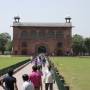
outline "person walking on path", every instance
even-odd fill
[[[40,74],[41,78],[43,76],[42,67],[43,66],[39,65],[37,67],[37,73]]]
[[[22,78],[24,82],[22,88],[23,86],[23,90],[34,90],[34,87],[32,82],[30,81],[29,80],[29,76],[27,74],[23,74],[25,75],[22,75]]]
[[[40,86],[41,88],[41,90],[42,90],[42,81],[40,73],[39,75],[37,71],[37,66],[35,65],[32,67],[33,71],[32,72],[29,76],[29,80],[31,80],[31,81],[34,85],[35,90],[40,90]]]
[[[53,84],[55,81],[54,71],[51,69],[51,65],[49,65],[47,70],[45,71],[44,76],[45,89],[45,90],[53,90]],[[49,88],[50,88],[51,89],[49,89]]]
[[[16,82],[16,78],[14,77],[13,76],[13,70],[9,70],[8,73],[8,75],[2,79],[4,80],[1,81],[1,85],[4,89],[5,90],[18,90]],[[4,84],[5,82],[5,86]]]
[[[41,79],[40,81],[41,85],[41,90],[42,90],[42,77],[43,76],[42,67],[43,66],[39,65],[37,67],[37,72],[39,75],[40,80]]]

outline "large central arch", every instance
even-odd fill
[[[46,53],[47,51],[45,46],[39,46],[38,49],[38,53]]]
[[[35,50],[36,54],[43,53],[48,53],[48,46],[45,44],[38,44],[37,46],[36,44]]]

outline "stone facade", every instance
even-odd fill
[[[72,30],[72,26],[71,21],[70,23],[70,18],[68,18],[69,21],[64,23],[27,23],[19,22],[19,20],[17,17],[13,23],[13,54],[18,55],[32,55],[40,53],[45,53],[49,55],[65,55],[67,53],[71,52],[71,43],[72,45],[71,40]]]

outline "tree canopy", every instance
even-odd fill
[[[3,52],[7,49],[5,48],[8,47],[8,42],[10,46],[11,38],[11,36],[7,33],[0,33],[0,50],[2,53],[3,54],[5,53]]]
[[[84,38],[80,35],[76,34],[72,37],[72,48],[74,55],[85,55],[85,53],[90,53],[90,38]]]

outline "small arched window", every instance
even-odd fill
[[[64,37],[64,33],[61,31],[56,31],[56,38],[63,38]]]
[[[21,34],[21,39],[28,39],[28,32],[26,31],[22,31]]]
[[[58,42],[57,45],[58,48],[61,48],[63,46],[62,42]]]
[[[45,39],[46,37],[45,31],[39,31],[39,36],[38,34],[39,39]]]
[[[27,43],[26,42],[22,42],[21,45],[23,47],[27,47]]]
[[[36,39],[37,37],[37,32],[35,31],[31,31],[30,35],[31,39]]]
[[[55,36],[55,32],[53,31],[48,31],[48,38],[54,38]]]

